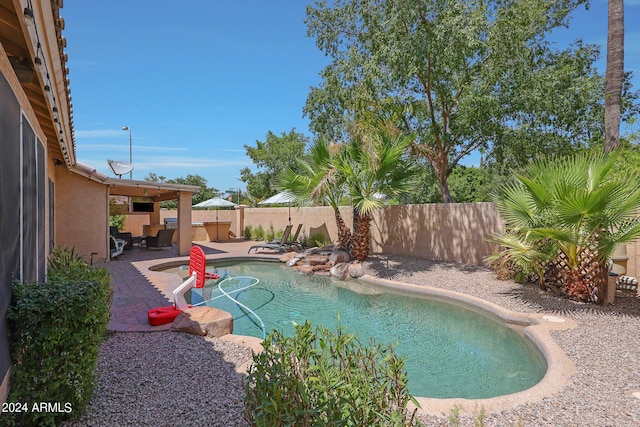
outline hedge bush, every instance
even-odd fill
[[[58,248],[51,255],[48,267],[48,279],[46,283],[14,283],[12,304],[7,313],[13,368],[13,374],[8,402],[24,404],[27,411],[2,414],[2,425],[53,426],[82,412],[93,393],[95,382],[93,376],[99,349],[109,320],[111,295],[110,276],[105,268],[88,266],[72,249]],[[49,410],[41,412],[32,410],[34,405],[43,403],[49,404]]]
[[[330,425],[353,426],[409,426],[417,424],[414,411],[407,409],[411,401],[417,406],[415,399],[408,393],[404,359],[395,355],[391,346],[385,347],[372,341],[364,347],[357,338],[339,327],[335,333],[321,326],[313,332],[308,320],[303,326],[297,325],[294,337],[286,338],[276,329],[263,341],[264,351],[255,355],[247,379],[245,401],[245,418],[251,426],[325,426]]]

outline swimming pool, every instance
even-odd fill
[[[238,301],[259,316],[260,321],[249,311],[223,296],[211,280],[202,291],[202,295],[193,295],[193,303],[210,299],[206,304],[230,312],[234,318],[234,334],[262,337],[262,322],[268,332],[277,327],[290,337],[294,331],[293,321],[300,324],[309,319],[313,325],[323,324],[332,328],[340,319],[340,323],[366,343],[371,336],[378,342],[394,344],[395,353],[406,357],[406,367],[409,377],[409,388],[412,394],[423,397],[480,399],[515,393],[532,387],[544,377],[547,367],[544,357],[521,332],[510,328],[492,318],[453,304],[386,292],[374,286],[362,285],[354,281],[341,282],[314,276],[304,276],[277,263],[244,262],[231,265],[217,264],[216,269],[223,277],[254,276],[260,279],[259,285],[232,294]],[[230,280],[223,285],[224,291],[231,292],[248,284],[247,280]]]

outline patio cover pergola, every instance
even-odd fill
[[[115,196],[144,197],[153,202],[158,202],[170,200],[178,200],[177,215],[177,232],[178,236],[177,241],[177,246],[178,254],[187,256],[191,248],[192,226],[192,217],[191,213],[192,199],[192,194],[200,190],[198,186],[141,181],[111,178],[107,178],[104,182],[108,187],[108,194]],[[160,224],[160,216],[159,211],[154,210],[150,217],[151,224]]]

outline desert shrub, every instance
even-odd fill
[[[323,233],[312,233],[309,238],[309,245],[322,248],[323,247],[327,244],[325,236]]]
[[[263,343],[265,349],[262,353],[254,355],[254,363],[250,368],[246,385],[245,408],[245,419],[253,426],[323,426],[330,425],[363,426],[381,425],[390,426],[409,426],[417,424],[414,412],[407,409],[409,402],[417,403],[408,391],[404,360],[395,354],[391,346],[386,347],[371,341],[368,346],[361,345],[359,339],[338,326],[337,333],[320,326],[313,332],[310,322],[296,326],[295,336],[288,338],[275,329]]]
[[[307,235],[305,230],[303,230],[298,240],[302,246],[303,247],[309,247],[310,245],[309,240],[310,242],[310,238]]]
[[[243,234],[245,238],[250,240],[252,239],[253,227],[252,225],[246,225],[244,229],[244,230]]]
[[[12,303],[7,314],[13,366],[13,374],[8,402],[28,404],[28,411],[2,414],[3,425],[48,426],[59,425],[61,421],[81,413],[93,393],[95,385],[93,374],[99,350],[109,319],[109,307],[111,298],[110,277],[105,268],[88,266],[73,250],[60,248],[53,251],[48,264],[48,281],[44,283],[28,283],[18,282],[14,284]],[[41,402],[60,405],[56,411],[35,412],[30,406]]]
[[[274,230],[273,224],[270,224],[268,229],[266,230],[265,235],[265,240],[267,241],[271,241],[275,239],[276,235],[275,228]]]
[[[261,224],[260,224],[252,230],[252,240],[257,241],[261,241],[265,239],[265,233],[264,229]]]

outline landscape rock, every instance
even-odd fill
[[[178,332],[182,332],[196,335],[213,337],[217,338],[229,334],[233,333],[233,318],[230,313],[212,307],[204,306],[199,306],[183,310],[175,319],[171,327],[171,331]]]
[[[363,266],[358,262],[354,263],[349,264],[348,272],[349,276],[353,278],[358,278],[364,275],[365,273]]]
[[[331,276],[337,278],[341,280],[345,280],[348,277],[349,265],[348,263],[341,263],[334,265],[330,270]]]
[[[291,259],[296,257],[296,253],[294,252],[287,252],[279,256],[279,261],[284,263],[288,263]]]
[[[300,265],[295,267],[300,273],[310,275],[314,273],[313,266],[307,265]]]
[[[337,250],[333,252],[332,252],[329,258],[329,260],[332,265],[336,265],[342,263],[346,263],[350,261],[351,257],[348,252],[341,250]]]
[[[323,265],[329,262],[329,258],[328,256],[318,255],[308,255],[310,256],[306,256],[303,260],[304,265],[309,265],[313,266],[318,265]]]
[[[290,267],[291,267],[297,264],[300,260],[301,259],[297,257],[293,257],[287,261],[287,265]]]

